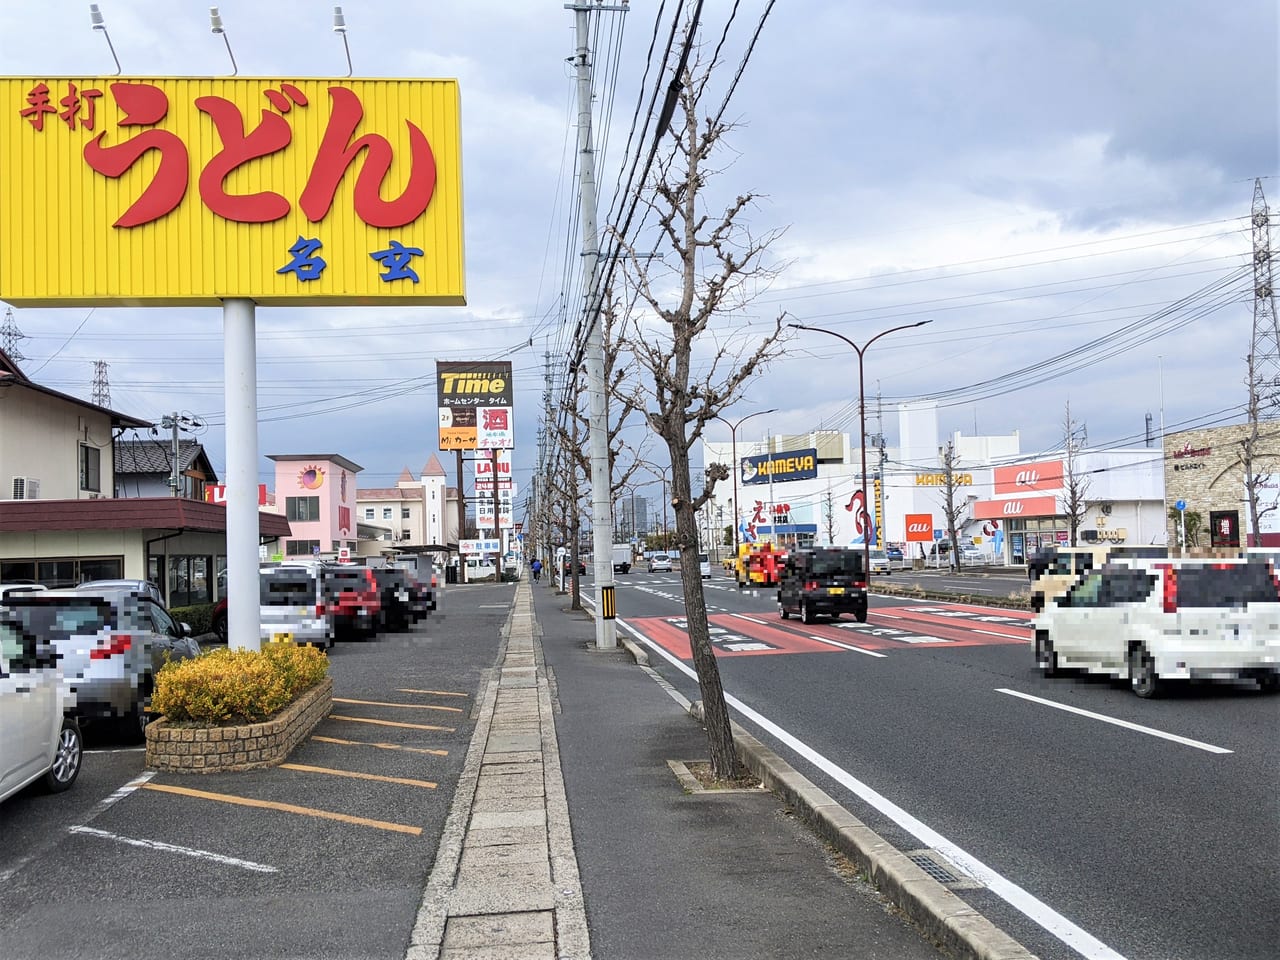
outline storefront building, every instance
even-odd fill
[[[1264,421],[1258,424],[1256,439],[1251,439],[1255,430],[1249,423],[1185,431],[1167,435],[1164,442],[1165,483],[1171,516],[1166,517],[1168,542],[1175,545],[1185,542],[1187,548],[1253,546],[1280,547],[1280,423]],[[1253,530],[1246,481],[1245,459],[1250,445],[1259,517],[1258,530]],[[1176,505],[1181,502],[1186,510],[1180,516]]]

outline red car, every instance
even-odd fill
[[[335,634],[371,635],[375,633],[380,622],[382,609],[379,587],[372,569],[365,567],[349,565],[337,565],[323,567],[322,580],[326,611],[333,619]]]

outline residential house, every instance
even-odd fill
[[[173,472],[173,449],[170,440],[153,437],[146,439],[117,440],[114,450],[115,478],[114,490],[117,497],[155,497],[174,496],[172,484]],[[202,444],[192,439],[180,439],[178,445],[178,495],[187,499],[206,500],[206,489],[219,481]]]

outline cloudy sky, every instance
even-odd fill
[[[721,159],[717,196],[756,191],[752,230],[784,230],[769,254],[785,270],[725,327],[749,338],[779,311],[861,342],[894,325],[929,319],[930,325],[881,340],[867,355],[867,388],[885,403],[937,396],[943,432],[1021,433],[1023,450],[1034,455],[1058,445],[1065,402],[1096,445],[1140,444],[1148,413],[1172,426],[1237,420],[1253,317],[1249,217],[1255,177],[1279,204],[1275,0],[1079,0],[1033,3],[1016,0],[777,0],[727,111],[738,124]],[[417,470],[436,448],[434,362],[505,357],[516,365],[517,477],[524,491],[533,466],[546,351],[558,374],[579,303],[573,150],[572,17],[559,1],[369,0],[344,4],[356,77],[457,77],[462,91],[467,306],[458,308],[258,308],[261,454],[338,452],[364,466],[362,486],[389,485],[405,465]],[[218,309],[22,309],[14,309],[28,376],[51,387],[88,398],[96,359],[108,361],[112,407],[151,420],[177,409],[208,421],[202,438],[216,467],[224,468],[221,318]],[[856,428],[856,365],[852,351],[831,337],[799,332],[730,416],[775,406],[779,412],[753,422],[777,433]],[[229,0],[218,5],[242,76],[345,76],[346,60],[326,3]],[[221,75],[230,72],[224,42],[209,32],[207,4],[166,0],[103,0],[100,4],[125,75]],[[53,0],[36,4],[0,3],[0,62],[9,76],[108,75],[115,69],[104,38],[90,28],[88,3]],[[611,204],[658,14],[658,53],[678,3],[640,1],[600,38],[601,217]],[[742,2],[722,46],[721,93],[736,69],[766,2]],[[707,0],[703,14],[705,43],[719,42],[732,2]]]

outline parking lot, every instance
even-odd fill
[[[509,585],[450,586],[438,610],[408,632],[337,645],[329,654],[334,687],[333,711],[282,766],[249,772],[206,776],[146,772],[142,750],[90,735],[81,778],[70,792],[53,797],[29,789],[4,802],[0,852],[0,934],[6,957],[134,957],[151,953],[187,956],[402,956],[471,735],[476,697],[494,660],[513,591]]]

